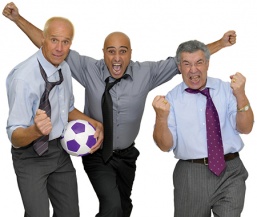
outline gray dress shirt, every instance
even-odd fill
[[[170,57],[166,60],[162,60],[157,62],[152,62],[148,61],[144,62],[130,62],[125,73],[129,75],[126,79],[123,79],[110,90],[113,102],[113,121],[114,149],[122,149],[126,148],[132,144],[136,138],[138,134],[147,96],[149,92],[156,87],[170,80],[174,76],[179,73],[174,59]],[[101,122],[102,122],[102,117],[101,100],[105,86],[105,79],[110,76],[110,74],[104,60],[98,60],[85,56],[80,55],[78,52],[71,50],[66,60],[70,67],[73,76],[79,83],[85,87],[85,102],[84,113],[93,118]]]

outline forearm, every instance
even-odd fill
[[[68,119],[69,121],[76,120],[81,119],[79,120],[84,120],[90,122],[95,128],[98,122],[95,120],[86,115],[75,108],[74,107],[74,111],[73,109],[70,113],[69,111]]]
[[[247,111],[237,112],[236,118],[236,122],[237,130],[241,133],[246,134],[250,133],[253,127],[254,120],[254,116],[253,112],[251,108],[251,106],[249,106],[249,108]],[[244,95],[237,97],[237,103],[238,109],[240,109],[246,106],[246,105],[250,105],[248,98]]]
[[[211,54],[213,54],[217,52],[223,48],[224,48],[224,47],[221,42],[221,40],[219,40],[212,43],[208,44],[207,45],[207,46]]]
[[[43,32],[35,26],[29,22],[21,16],[19,15],[18,19],[17,19],[13,21],[28,37],[33,43],[36,47],[40,48],[42,44],[43,36]]]
[[[22,128],[20,127],[13,131],[11,139],[11,143],[16,147],[23,147],[28,145],[41,136],[43,136],[38,132],[37,132],[34,125],[31,126],[27,128]]]
[[[153,136],[154,140],[160,149],[165,152],[169,151],[172,148],[173,144],[173,138],[171,133],[168,127],[167,121],[165,120],[160,120],[156,119],[156,122],[154,128]]]

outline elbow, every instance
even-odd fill
[[[161,151],[165,152],[169,152],[170,150],[170,148],[162,146],[157,144],[157,145],[160,149]]]
[[[253,124],[252,126],[247,127],[240,129],[241,128],[237,129],[239,133],[244,134],[250,134],[253,128]]]
[[[156,144],[159,148],[161,151],[165,152],[169,152],[172,147],[172,145],[170,144],[166,144],[165,142],[161,141],[157,140],[159,139],[154,139],[154,140]]]

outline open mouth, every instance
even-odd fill
[[[200,75],[196,75],[194,76],[190,76],[190,80],[194,83],[196,83],[200,81]]]
[[[113,70],[116,72],[120,72],[121,68],[121,64],[113,64]]]

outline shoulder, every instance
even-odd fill
[[[39,70],[37,59],[35,54],[34,54],[27,59],[15,66],[9,74],[7,78],[8,79],[14,78],[24,80],[29,80],[33,79],[34,72],[37,68]]]
[[[230,84],[230,82],[226,81],[224,81],[219,78],[208,77],[208,86],[209,86],[215,90],[216,91],[224,90],[225,91],[229,91],[231,89]]]
[[[74,50],[70,50],[68,55],[66,59],[66,60],[69,64],[69,61],[76,61],[83,62],[94,63],[103,62],[103,60],[97,60],[91,57],[84,55],[82,55],[78,52]]]
[[[180,83],[173,88],[168,92],[166,97],[169,99],[171,99],[175,100],[177,98],[182,96],[184,90],[183,89],[183,82]]]

